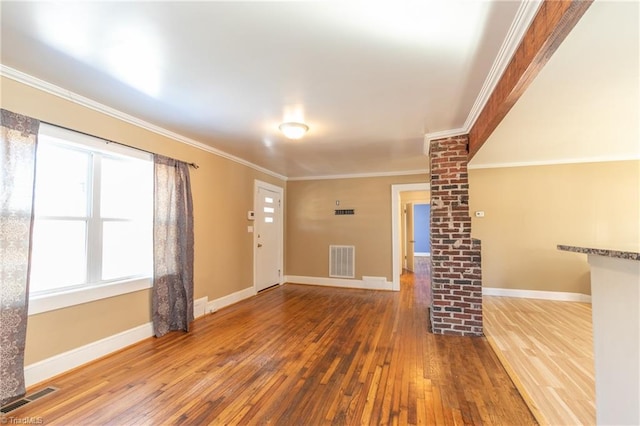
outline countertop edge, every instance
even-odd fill
[[[639,252],[604,249],[592,248],[567,245],[562,245],[558,244],[556,249],[560,250],[591,255],[597,255],[601,256],[625,259],[640,261],[640,254]]]

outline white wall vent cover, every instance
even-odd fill
[[[329,277],[344,278],[355,278],[355,246],[333,245],[329,245]]]

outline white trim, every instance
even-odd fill
[[[534,290],[511,289],[501,288],[497,288],[483,287],[482,291],[483,295],[490,296],[508,297],[519,298],[537,299],[576,302],[591,303],[591,296],[586,294],[567,292],[544,291]]]
[[[469,133],[470,129],[463,127],[464,128],[459,128],[430,133],[425,134],[424,139],[423,147],[423,151],[424,155],[429,156],[430,145],[430,141],[440,139],[457,136],[464,135]]]
[[[589,157],[545,160],[530,161],[516,162],[492,163],[475,165],[470,162],[467,167],[469,170],[476,169],[507,168],[518,167],[541,166],[571,164],[592,163],[611,162],[640,160],[640,153],[629,154],[627,155],[619,155],[605,156]]]
[[[0,64],[0,75],[75,103],[172,139],[211,153],[238,163],[285,181],[355,178],[408,175],[429,173],[427,169],[422,170],[334,175],[299,177],[287,177],[225,152],[190,138],[183,136],[77,94],[4,65]],[[462,135],[468,133],[481,112],[511,59],[516,49],[538,10],[542,0],[529,0],[521,3],[512,24],[486,79],[462,128],[452,129],[424,134],[424,154],[428,156],[429,140]]]
[[[54,356],[26,366],[24,370],[26,387],[31,386],[92,361],[139,342],[154,335],[153,324],[150,322],[133,328]],[[252,286],[245,289],[217,299],[207,302],[207,296],[194,300],[194,314],[196,318],[208,313],[214,312],[222,308],[250,297],[256,294]]]
[[[76,147],[85,151],[96,151],[110,155],[124,156],[128,159],[135,159],[153,163],[153,154],[143,150],[116,143],[112,143],[105,139],[46,123],[41,123],[38,132],[39,144],[43,135],[51,139],[52,143]]]
[[[259,188],[265,189],[278,193],[280,198],[280,204],[278,211],[278,219],[280,227],[278,238],[279,252],[278,267],[280,272],[278,285],[284,283],[284,207],[285,209],[284,188],[256,179],[254,181],[254,193],[253,208],[255,213],[259,204],[258,195]],[[254,292],[257,293],[257,243],[257,226],[254,222],[253,243],[253,278]]]
[[[142,278],[125,281],[120,281],[99,286],[93,287],[85,287],[47,295],[33,296],[29,297],[28,315],[32,315],[98,300],[152,288],[152,278]]]
[[[400,193],[407,191],[430,191],[430,183],[414,183],[412,184],[397,184],[391,185],[391,203],[392,237],[392,289],[396,291],[400,291],[400,275],[402,270],[401,268],[400,255],[402,252],[400,238],[400,220],[401,198]]]
[[[145,324],[88,344],[54,356],[27,366],[24,368],[26,386],[28,387],[48,379],[116,351],[145,339],[153,336],[153,327],[151,322]]]
[[[353,174],[325,175],[318,176],[296,177],[290,177],[286,180],[291,181],[322,180],[344,179],[359,178],[381,177],[415,175],[428,175],[429,171],[428,169],[421,169],[419,170],[398,171],[382,172],[361,173]]]
[[[206,306],[206,312],[209,313],[215,312],[218,310],[236,303],[256,295],[257,294],[253,286],[244,289],[222,297],[208,302]]]
[[[45,92],[88,108],[160,135],[213,154],[243,165],[276,178],[286,181],[287,177],[225,152],[190,138],[186,137],[130,115],[55,85],[39,79],[4,65],[0,64],[0,75]]]
[[[431,255],[430,253],[426,252],[414,252],[414,257],[430,257]]]
[[[194,312],[194,319],[205,315],[207,311],[206,310],[208,299],[207,297],[205,297],[194,300],[193,308]]]
[[[478,95],[468,115],[462,128],[447,130],[425,134],[423,150],[424,154],[428,156],[429,146],[429,141],[444,138],[457,136],[468,134],[485,106],[516,51],[531,23],[535,17],[539,8],[543,0],[522,1],[506,36]]]
[[[392,290],[393,283],[386,280],[385,277],[363,277],[363,280],[351,279],[343,279],[320,277],[296,276],[289,275],[285,277],[287,283],[296,284],[313,285],[334,287],[363,289],[372,290]]]
[[[487,77],[484,82],[480,92],[473,105],[463,127],[469,132],[488,101],[514,55],[525,34],[536,15],[539,8],[543,0],[530,0],[521,2],[514,19],[496,57]]]

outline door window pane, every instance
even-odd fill
[[[82,220],[37,220],[34,225],[30,282],[30,293],[37,292],[78,285],[85,283],[86,279],[86,222]]]

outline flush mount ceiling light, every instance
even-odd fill
[[[285,136],[290,139],[299,139],[303,137],[305,133],[310,129],[306,124],[298,122],[286,122],[281,124],[280,124],[279,128]]]

